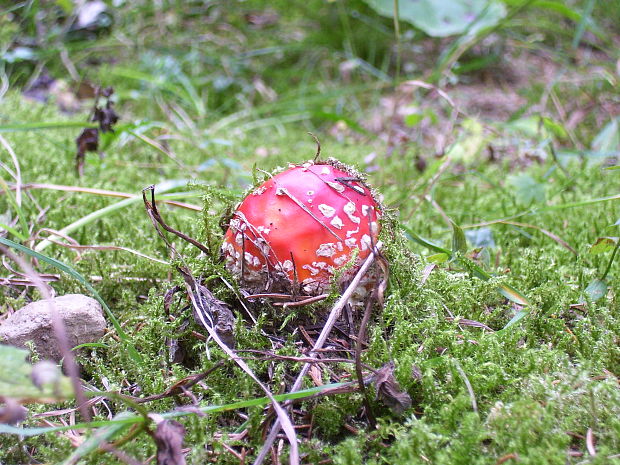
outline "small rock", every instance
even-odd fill
[[[0,325],[0,341],[24,349],[28,340],[33,342],[39,355],[43,359],[51,359],[57,361],[62,359],[52,324],[49,301],[54,304],[64,322],[70,347],[99,340],[105,332],[106,324],[100,303],[94,299],[80,294],[71,294],[64,296],[33,302],[18,310]]]

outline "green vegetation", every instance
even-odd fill
[[[400,388],[411,396],[412,407],[398,415],[369,393],[378,428],[371,429],[360,392],[326,395],[294,404],[302,463],[368,464],[620,464],[620,319],[619,290],[620,182],[619,3],[591,1],[493,1],[494,20],[448,37],[392,17],[396,1],[109,2],[96,21],[78,28],[73,2],[24,1],[0,8],[0,242],[18,254],[27,246],[36,272],[58,275],[51,284],[57,294],[96,292],[114,315],[103,340],[76,353],[88,391],[107,391],[107,400],[95,403],[94,423],[77,432],[25,430],[26,435],[0,434],[0,463],[128,463],[127,456],[144,462],[157,451],[154,440],[145,431],[150,413],[178,416],[177,407],[197,402],[206,415],[183,411],[188,463],[240,464],[239,453],[252,461],[263,444],[267,402],[260,387],[212,342],[205,342],[181,291],[166,305],[166,291],[185,283],[174,265],[181,264],[158,235],[144,209],[140,190],[154,183],[160,200],[159,207],[167,223],[209,247],[210,255],[173,236],[167,236],[193,273],[236,312],[236,350],[273,393],[287,393],[302,366],[299,361],[264,357],[266,352],[298,358],[307,344],[297,327],[318,325],[338,296],[285,315],[266,302],[251,306],[256,325],[245,315],[232,279],[219,261],[220,219],[264,171],[314,158],[316,146],[308,131],[320,138],[321,154],[358,167],[381,194],[388,213],[382,236],[391,273],[384,308],[373,312],[362,362],[376,370],[392,360]],[[76,174],[76,137],[91,123],[92,86],[114,87],[113,108],[120,117],[112,132],[100,133],[98,152],[86,152],[82,177]],[[72,402],[28,405],[29,417],[20,427],[62,426]],[[37,288],[9,284],[0,293],[0,318],[39,296]],[[354,363],[326,362],[313,374],[327,384],[356,380]],[[135,398],[159,395],[183,378],[214,369],[191,389],[194,398],[177,394],[138,405]],[[104,438],[125,455],[114,455],[98,447]],[[34,414],[60,410],[43,423]],[[307,376],[302,388],[323,389]],[[15,433],[14,428],[0,424],[0,433]],[[280,460],[287,461],[286,439]],[[351,357],[343,349],[332,357]],[[15,277],[7,267],[0,276]],[[76,244],[108,248],[75,248]]]

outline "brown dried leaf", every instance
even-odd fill
[[[113,126],[120,119],[112,107],[113,103],[110,99],[114,92],[113,87],[109,87],[102,90],[97,89],[96,96],[93,106],[91,121],[99,123],[99,128],[87,128],[82,131],[76,140],[77,147],[76,160],[76,169],[80,177],[83,172],[83,165],[86,152],[91,151],[97,151],[99,143],[99,130],[103,133],[110,132],[114,132]],[[105,106],[99,106],[99,96],[103,96],[106,100]]]
[[[0,423],[7,424],[17,424],[23,422],[27,418],[28,410],[24,407],[15,399],[9,397],[4,399],[4,406],[0,407]]]
[[[176,421],[172,420],[163,420],[157,426],[156,430],[153,435],[157,448],[157,465],[185,465],[186,463],[184,455],[182,451],[183,442],[186,431],[183,425]]]
[[[167,290],[164,296],[164,309],[166,314],[170,316],[170,308],[173,302],[174,295],[177,293],[182,291],[182,288],[179,286],[173,286],[173,287]]]
[[[50,92],[51,87],[53,86],[56,80],[49,75],[46,69],[44,69],[39,75],[22,93],[23,96],[30,100],[31,100],[43,103],[47,102]]]
[[[76,169],[79,176],[83,175],[83,166],[86,152],[90,151],[94,152],[98,150],[99,136],[99,130],[96,128],[85,128],[80,134],[76,140],[77,147],[76,162]]]
[[[108,99],[104,108],[102,108],[95,106],[92,120],[99,123],[102,132],[114,132],[113,125],[120,119],[112,107],[112,102]]]
[[[401,414],[406,410],[411,407],[411,397],[404,391],[402,391],[394,376],[394,369],[395,367],[393,362],[389,362],[378,370],[373,379],[377,393],[376,398],[379,399],[396,413]]]
[[[412,378],[417,381],[422,381],[423,377],[422,372],[419,366],[415,365],[413,365],[412,368]]]

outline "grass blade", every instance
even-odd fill
[[[116,418],[112,420],[104,421],[93,421],[89,423],[79,423],[74,425],[70,425],[54,427],[34,427],[28,428],[12,426],[7,424],[0,424],[0,434],[12,434],[27,437],[37,436],[53,432],[58,432],[76,429],[103,427],[114,425],[137,424],[144,421],[144,417],[140,415],[133,415],[122,418]],[[262,397],[221,405],[210,405],[202,407],[196,410],[206,414],[212,413],[216,413],[258,406],[264,406],[272,402],[268,397]],[[273,397],[280,402],[301,399],[311,397],[326,391],[343,387],[350,383],[333,383],[298,391],[281,394],[275,394]],[[182,417],[197,414],[193,411],[170,411],[160,415],[166,419]],[[103,392],[92,391],[87,393],[90,396],[107,396],[107,393]]]
[[[78,463],[79,460],[90,453],[98,449],[103,442],[109,442],[123,432],[132,426],[131,424],[119,423],[121,424],[115,423],[103,427],[97,430],[96,433],[86,439],[74,450],[72,454],[63,461],[61,465],[72,465]],[[128,412],[121,412],[113,418],[120,419],[131,416]]]
[[[10,189],[4,179],[0,177],[0,186],[4,191],[8,202],[14,210],[15,215],[17,215],[18,220],[21,227],[21,232],[15,236],[18,237],[28,237],[29,228],[26,219],[25,213]],[[8,228],[7,230],[15,234],[15,230],[11,231]]]
[[[439,246],[421,237],[407,227],[402,226],[406,236],[411,240],[438,253],[443,253],[454,258],[454,254],[449,250]],[[523,293],[508,285],[501,283],[498,287],[498,292],[511,301],[521,305],[528,306],[530,303]],[[471,260],[462,256],[457,258],[458,262],[462,265],[474,276],[480,279],[487,281],[494,277]]]
[[[93,212],[66,226],[59,231],[62,235],[67,235],[80,228],[90,223],[128,206],[142,202],[142,196],[137,196],[122,200],[118,202]],[[157,187],[160,190],[157,192],[166,192],[187,183],[184,179],[180,181],[170,181],[163,183]],[[35,248],[36,252],[41,252],[50,245],[52,244],[51,240],[58,240],[62,238],[54,235],[40,242]]]

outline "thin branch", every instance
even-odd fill
[[[199,242],[183,233],[174,229],[166,224],[160,214],[155,199],[155,186],[151,185],[143,190],[143,200],[146,207],[147,213],[155,226],[157,224],[165,230],[177,236],[193,245],[206,254],[210,255],[209,249]],[[146,191],[150,191],[151,195],[151,203],[146,199]],[[163,236],[160,231],[160,235]]]

